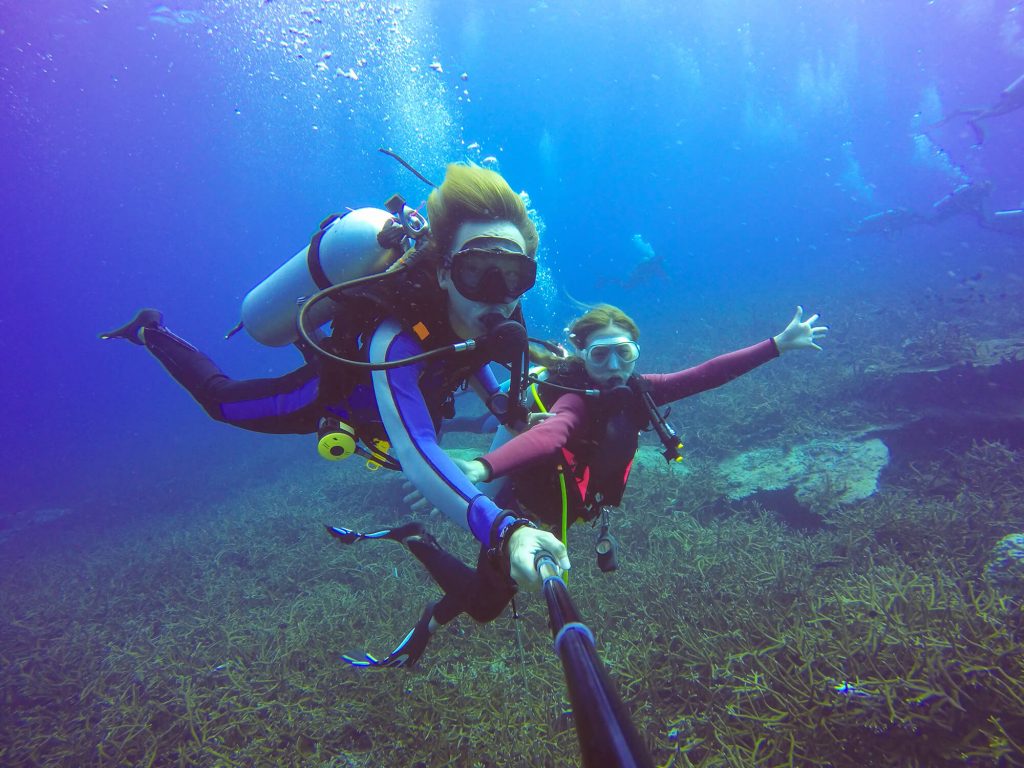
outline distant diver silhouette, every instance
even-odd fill
[[[890,239],[903,230],[913,225],[923,223],[926,219],[919,214],[906,208],[896,207],[872,214],[863,218],[847,231],[852,235],[880,234]]]
[[[614,276],[601,278],[597,281],[599,287],[614,285],[626,291],[630,291],[642,286],[671,279],[665,268],[666,263],[664,257],[656,253],[651,245],[639,234],[634,234],[630,242],[642,256],[630,270],[621,270]]]
[[[986,226],[987,220],[984,211],[984,204],[992,190],[992,183],[988,180],[980,182],[968,182],[960,185],[932,205],[928,223],[935,224],[958,215],[965,215],[973,217],[982,226]]]
[[[933,127],[941,127],[957,117],[970,116],[967,122],[975,134],[976,142],[974,146],[981,146],[985,138],[984,131],[978,123],[982,120],[998,117],[1020,109],[1024,107],[1024,75],[1023,74],[1003,90],[995,104],[984,108],[963,109],[955,111],[936,123]]]

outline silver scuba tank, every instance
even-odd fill
[[[322,288],[384,271],[397,259],[399,252],[387,248],[378,242],[378,235],[388,222],[397,219],[386,210],[368,207],[353,210],[325,224],[310,243],[250,291],[243,300],[241,311],[242,325],[255,340],[269,346],[283,346],[297,342],[299,336],[296,323],[301,302]],[[333,311],[333,301],[324,301],[309,310],[314,325],[319,326],[329,321]]]

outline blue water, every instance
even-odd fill
[[[868,214],[899,205],[922,211],[965,180],[993,182],[990,209],[1015,208],[1024,203],[1024,110],[989,122],[981,150],[962,120],[923,136],[920,126],[957,107],[987,105],[1024,70],[1024,10],[1009,0],[802,3],[786,1],[434,3],[377,6],[347,2],[211,2],[169,6],[124,1],[0,1],[0,225],[3,465],[2,516],[55,507],[90,514],[125,497],[170,506],[190,477],[214,475],[230,489],[233,453],[310,451],[308,439],[253,436],[211,422],[144,352],[127,344],[98,342],[97,333],[122,323],[140,306],[159,306],[171,328],[214,356],[235,377],[282,374],[300,362],[294,351],[264,349],[243,334],[226,343],[246,291],[301,247],[324,215],[347,206],[379,205],[395,191],[418,205],[429,190],[376,150],[390,146],[438,181],[447,161],[492,157],[515,188],[527,190],[546,227],[542,253],[551,284],[525,302],[533,332],[554,337],[576,312],[563,290],[582,300],[612,300],[632,312],[653,344],[682,348],[703,334],[719,352],[779,331],[798,302],[821,314],[833,328],[828,351],[837,356],[856,330],[889,322],[885,309],[951,290],[968,274],[1006,285],[1020,279],[1024,240],[984,231],[966,217],[889,238],[848,236],[848,228]],[[637,263],[636,233],[666,258],[670,280],[628,291],[613,284]],[[985,314],[984,305],[964,305],[956,312]]]
[[[756,615],[766,609],[821,632],[848,624],[831,606],[902,573],[949,593],[945,610],[920,609],[927,630],[961,638],[944,658],[908,620],[901,640],[887,639],[887,620],[863,631],[867,654],[808,653],[809,704],[842,714],[845,732],[830,764],[864,755],[963,754],[956,738],[1012,761],[996,730],[1015,734],[1019,690],[1005,684],[946,704],[909,687],[885,702],[855,699],[859,673],[916,680],[937,661],[951,685],[990,667],[1012,683],[1016,625],[976,606],[988,551],[1000,536],[1021,531],[1017,474],[1024,445],[1024,235],[991,231],[966,214],[884,235],[853,233],[864,218],[898,206],[923,214],[960,184],[990,182],[984,213],[1024,207],[1024,109],[986,122],[982,147],[964,119],[934,125],[957,108],[990,106],[1024,71],[1024,5],[1010,0],[546,0],[378,3],[349,0],[205,0],[181,6],[119,0],[0,0],[0,604],[0,762],[102,764],[172,764],[228,752],[297,766],[335,755],[338,764],[401,744],[440,761],[467,744],[490,760],[490,732],[508,737],[518,755],[537,733],[571,762],[561,683],[536,602],[525,647],[551,664],[523,682],[510,687],[500,672],[512,662],[511,627],[450,627],[429,649],[440,675],[471,696],[504,685],[481,717],[429,673],[382,685],[340,665],[338,653],[391,648],[435,589],[400,547],[365,556],[333,544],[318,523],[384,525],[407,517],[396,478],[317,460],[311,436],[258,435],[213,422],[142,348],[97,337],[148,305],[237,379],[281,375],[301,364],[296,350],[264,348],[243,332],[226,341],[247,291],[303,247],[324,216],[347,207],[380,206],[396,191],[418,207],[430,190],[377,149],[392,148],[437,182],[452,160],[490,164],[528,194],[542,226],[541,281],[523,303],[531,333],[557,340],[582,301],[620,304],[642,327],[640,372],[675,370],[777,334],[799,303],[831,327],[821,353],[796,352],[672,413],[686,443],[683,475],[640,467],[621,518],[622,570],[613,583],[594,569],[590,531],[575,526],[573,585],[618,680],[649,663],[652,674],[625,689],[661,762],[676,758],[695,707],[702,738],[715,722],[740,722],[752,688],[728,688],[715,663],[699,674],[692,638],[707,632],[730,659],[775,658]],[[867,434],[883,438],[891,457],[873,497],[848,507],[831,497],[847,488],[825,458],[807,460],[835,523],[802,509],[792,488],[743,502],[758,522],[715,528],[720,509],[709,466],[742,450],[854,442]],[[716,551],[708,578],[700,556],[764,530],[778,537],[778,583],[769,590],[757,558]],[[622,599],[638,576],[658,581],[656,606]],[[815,755],[804,720],[766,734],[779,742],[795,733]],[[653,252],[666,273],[636,281],[638,264]],[[437,535],[475,551],[469,538],[446,524]],[[682,546],[673,526],[712,531]],[[314,727],[305,722],[310,698],[321,701]],[[739,601],[747,568],[752,600]],[[660,646],[641,660],[636,642]]]

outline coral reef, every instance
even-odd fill
[[[1004,595],[1011,598],[1024,598],[1024,534],[1017,533],[1006,535],[997,542],[985,567],[985,576],[992,585]]]
[[[565,766],[579,763],[572,719],[540,596],[523,594],[517,600],[522,617],[479,626],[464,618],[439,631],[418,669],[354,670],[338,661],[340,653],[385,652],[407,631],[437,589],[403,548],[387,541],[342,547],[321,531],[324,522],[371,527],[407,518],[398,478],[352,464],[299,466],[270,477],[255,474],[228,498],[90,528],[90,515],[78,514],[40,540],[13,539],[3,546],[0,622],[0,763],[6,766],[373,766],[403,764],[422,766]],[[570,530],[573,598],[597,635],[598,649],[660,766],[828,765],[835,766],[1013,766],[1024,762],[1024,616],[1020,601],[999,592],[984,576],[995,543],[1024,527],[1024,455],[999,442],[984,442],[891,472],[877,493],[849,502],[841,484],[816,489],[824,525],[812,533],[787,525],[752,498],[721,506],[722,480],[717,463],[698,454],[678,469],[643,451],[623,507],[612,515],[620,570],[601,574],[593,560],[594,531],[582,524]],[[443,543],[470,562],[477,554],[470,538],[447,523],[430,524]]]
[[[784,449],[772,448],[756,449],[736,456],[720,464],[725,494],[731,499],[741,499],[761,490],[775,490],[793,487],[797,499],[807,505],[824,496],[833,502],[850,503],[867,498],[876,492],[879,474],[888,463],[890,451],[880,439],[857,441],[847,440],[815,440]]]

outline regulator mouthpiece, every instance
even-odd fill
[[[602,391],[600,397],[605,401],[609,403],[613,410],[620,410],[626,406],[631,400],[633,396],[631,388],[625,384],[621,384]]]
[[[483,317],[481,321],[488,330],[484,340],[494,360],[501,362],[511,362],[522,358],[527,345],[527,333],[525,328],[518,322],[506,319],[500,314],[495,313]]]

